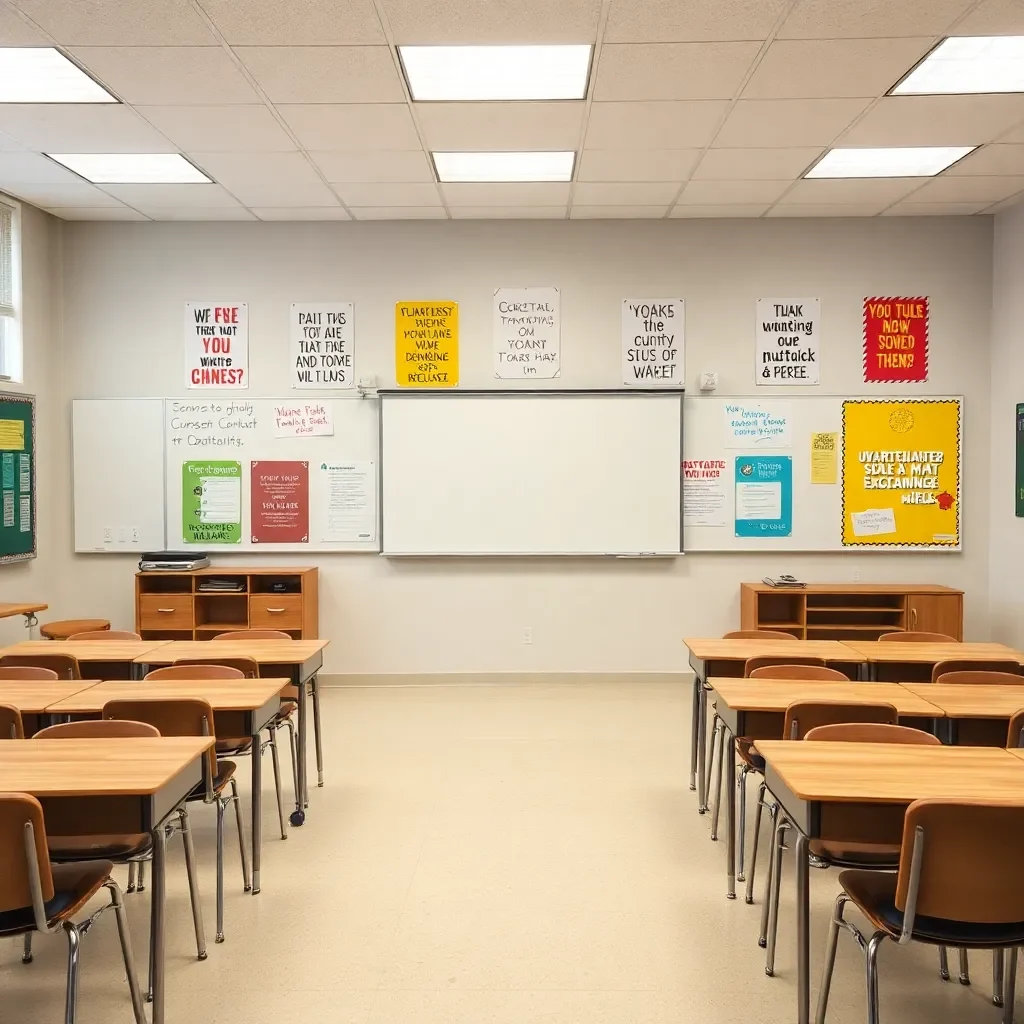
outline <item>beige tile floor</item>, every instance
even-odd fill
[[[241,893],[236,854],[230,853],[226,944],[213,945],[213,813],[200,806],[194,812],[210,953],[206,963],[195,962],[180,846],[173,851],[169,883],[168,1024],[311,1024],[689,1024],[791,1022],[795,1017],[791,871],[784,891],[777,977],[766,979],[756,939],[759,908],[725,900],[724,844],[711,842],[687,785],[689,689],[686,685],[585,683],[561,686],[522,685],[328,689],[324,695],[327,786],[313,790],[308,823],[278,839],[268,779],[262,893],[256,898]],[[886,946],[881,953],[882,1019],[886,1022],[998,1022],[1000,1013],[987,1002],[990,968],[987,956],[974,954],[975,985],[940,984],[931,951]],[[62,1021],[64,944],[57,936],[38,940],[36,963],[23,967],[16,942],[0,939],[0,1022]],[[112,920],[104,918],[84,944],[80,1024],[128,1024],[131,1019]],[[830,1024],[853,1024],[865,1020],[861,960],[851,940],[840,947]],[[813,872],[814,991],[836,873]],[[145,964],[147,897],[129,897],[137,957]]]

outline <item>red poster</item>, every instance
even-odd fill
[[[869,382],[897,383],[926,381],[928,369],[928,297],[873,297],[864,299],[864,381]]]
[[[309,538],[309,482],[308,463],[295,461],[252,461],[251,466],[251,543],[307,543]]]

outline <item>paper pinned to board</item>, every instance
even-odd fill
[[[878,536],[896,533],[896,527],[894,509],[887,509],[870,509],[860,513],[851,512],[852,529],[855,536]]]

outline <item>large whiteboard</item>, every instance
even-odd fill
[[[385,555],[672,555],[681,553],[680,477],[682,405],[681,394],[566,392],[544,393],[383,394],[381,398],[382,490],[382,548]]]

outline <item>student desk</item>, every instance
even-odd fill
[[[73,656],[83,665],[93,666],[88,670],[97,675],[95,665],[124,665],[127,672],[134,674],[138,672],[136,664],[142,656],[166,645],[167,641],[75,640],[62,641],[39,640],[35,641],[25,641],[0,649],[0,657],[11,655],[22,656],[60,654]]]
[[[31,630],[39,623],[35,613],[48,610],[48,604],[39,602],[0,602],[0,618],[14,617],[21,614],[25,620],[25,628],[31,631],[28,636],[32,636]]]
[[[1024,654],[1005,645],[997,643],[977,642],[925,643],[873,641],[847,641],[845,645],[858,653],[868,663],[869,675],[877,679],[879,666],[926,666],[930,668],[943,661],[981,660],[1015,660],[1024,665]]]
[[[164,926],[166,879],[164,822],[202,779],[202,757],[215,741],[213,737],[154,738],[15,740],[0,743],[0,791],[23,792],[35,796],[43,806],[44,814],[58,814],[69,805],[89,813],[92,805],[111,810],[97,825],[108,832],[151,833],[153,842],[151,901],[151,941],[153,949],[153,981],[152,1024],[164,1024],[165,999]]]
[[[964,719],[1004,719],[1008,721],[1017,711],[1024,710],[1024,675],[1020,685],[952,684],[900,684],[903,688],[918,695],[939,709],[948,721],[948,741],[954,745],[957,741],[957,723]]]
[[[704,683],[711,676],[721,677],[742,676],[744,663],[750,658],[764,656],[818,657],[828,662],[850,665],[862,665],[866,659],[846,645],[837,641],[773,640],[695,638],[682,640],[689,651],[689,663],[694,672],[691,748],[690,790],[698,789],[698,811],[703,814],[707,809],[706,762],[705,758],[706,736],[706,696]]]
[[[159,645],[135,658],[143,674],[153,668],[191,659],[248,657],[254,659],[263,671],[265,667],[287,678],[298,689],[298,732],[297,755],[300,792],[292,818],[292,825],[302,825],[308,798],[306,741],[307,731],[306,693],[309,686],[318,709],[319,695],[317,675],[323,664],[323,651],[330,641],[323,639],[289,640],[254,640],[240,639],[219,641],[173,641]],[[318,785],[323,786],[322,747],[320,732],[317,727],[315,737],[318,777]]]
[[[0,703],[15,707],[23,714],[46,714],[50,706],[96,684],[97,680],[28,680],[0,679]]]
[[[901,822],[902,812],[914,800],[928,798],[975,800],[979,793],[996,800],[1024,802],[1024,760],[1003,749],[988,748],[833,742],[798,742],[779,740],[757,742],[758,750],[766,761],[766,784],[798,832],[795,852],[798,962],[798,1024],[810,1024],[810,909],[808,848],[810,840],[830,836],[830,804],[861,805],[878,815],[884,805],[896,809]],[[900,842],[903,826],[894,818],[892,842]]]
[[[920,696],[897,684],[865,682],[840,682],[782,679],[711,678],[706,682],[717,699],[717,712],[727,731],[723,766],[735,764],[735,743],[738,736],[754,736],[760,753],[760,734],[776,740],[782,737],[784,715],[789,704],[805,701],[831,701],[855,704],[892,704],[900,717],[939,717],[937,709]],[[727,802],[726,823],[727,832],[728,898],[735,899],[736,863],[735,849],[736,835],[735,827],[737,790],[730,778],[726,785]]]
[[[215,711],[215,722],[210,725],[219,738],[248,736],[252,739],[251,764],[252,786],[251,810],[253,882],[253,895],[260,892],[262,822],[260,733],[280,709],[280,692],[289,682],[284,678],[251,679],[115,681],[101,682],[49,706],[49,714],[73,716],[100,714],[107,701],[149,699],[165,700],[196,698],[208,701]]]

